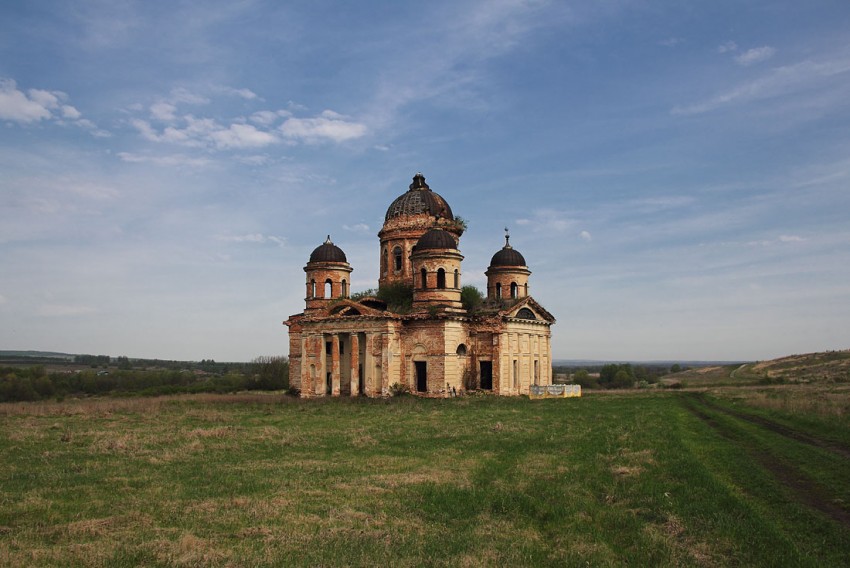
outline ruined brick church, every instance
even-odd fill
[[[552,385],[550,329],[555,319],[529,295],[529,270],[523,255],[511,246],[507,233],[504,246],[494,254],[487,270],[487,292],[485,302],[473,307],[462,303],[462,276],[459,240],[465,228],[443,197],[431,190],[422,174],[416,174],[408,190],[390,204],[380,233],[380,267],[378,295],[351,298],[350,277],[352,270],[343,251],[329,238],[312,252],[306,266],[306,309],[283,322],[289,327],[290,361],[290,382],[304,397],[327,396],[385,396],[394,384],[406,386],[411,392],[431,396],[450,396],[475,387],[502,395],[528,394],[532,385]]]

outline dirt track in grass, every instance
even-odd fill
[[[827,488],[809,478],[803,471],[771,452],[768,448],[757,445],[755,440],[727,422],[717,420],[711,413],[720,413],[735,420],[743,421],[791,440],[811,446],[827,450],[843,457],[850,457],[850,449],[831,441],[824,440],[799,432],[767,419],[723,407],[698,394],[683,399],[684,408],[716,431],[719,435],[740,445],[763,467],[793,494],[797,501],[826,515],[832,519],[850,528],[850,512],[838,505],[836,499]]]

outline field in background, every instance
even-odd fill
[[[828,401],[805,409],[794,405],[814,391],[796,393],[790,387],[718,388],[697,392],[606,392],[575,399],[536,401],[479,396],[451,399],[328,400],[304,401],[280,395],[199,395],[129,399],[94,399],[0,405],[0,565],[391,565],[395,566],[566,565],[847,565],[850,561],[850,394],[840,386],[822,385],[816,398]]]

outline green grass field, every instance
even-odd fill
[[[682,392],[635,392],[538,401],[480,396],[444,400],[420,399],[301,401],[278,395],[233,395],[91,400],[0,405],[0,566],[386,565],[397,566],[633,565],[638,566],[838,566],[850,564],[850,425],[846,411],[831,416],[748,403],[747,396]]]

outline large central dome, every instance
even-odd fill
[[[394,200],[386,212],[385,222],[397,217],[424,214],[449,220],[454,219],[450,206],[443,197],[430,189],[421,173],[417,173],[414,177],[408,191]]]

